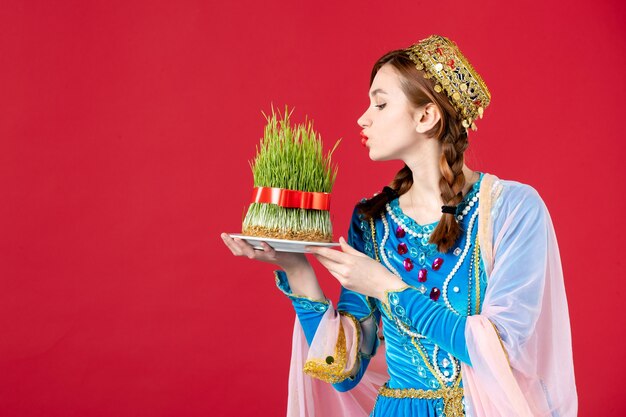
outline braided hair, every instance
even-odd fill
[[[370,86],[381,67],[386,64],[391,65],[401,76],[401,86],[409,101],[417,108],[433,102],[441,111],[441,120],[425,135],[436,138],[441,142],[442,151],[439,161],[441,176],[439,183],[442,201],[448,206],[457,206],[462,200],[466,179],[462,169],[464,165],[464,153],[468,146],[468,138],[466,129],[462,125],[460,116],[450,103],[446,97],[435,92],[433,80],[424,78],[424,72],[416,69],[414,64],[402,49],[387,52],[376,62],[372,70],[370,81]],[[395,176],[388,186],[384,188],[382,192],[357,204],[358,211],[363,214],[365,221],[378,216],[384,209],[388,202],[407,192],[413,184],[412,172],[406,164]],[[431,234],[429,242],[437,245],[437,251],[445,253],[450,250],[461,233],[461,229],[453,213],[443,213],[437,226]]]

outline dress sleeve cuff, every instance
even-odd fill
[[[360,368],[362,356],[359,351],[362,344],[362,330],[359,321],[351,314],[344,312],[340,312],[335,315],[325,315],[321,323],[315,338],[311,344],[303,370],[305,374],[329,383],[337,384],[347,379],[354,379]]]
[[[388,290],[384,292],[384,296],[381,304],[387,316],[398,324],[402,324],[406,329],[415,330],[412,326],[412,322],[408,315],[406,307],[411,301],[410,298],[415,295],[412,290],[419,292],[415,287],[408,285],[407,286],[394,290]]]
[[[276,285],[280,291],[284,293],[293,303],[294,307],[323,313],[329,308],[329,302],[327,299],[321,300],[317,300],[304,296],[293,294],[290,287],[285,271],[281,270],[274,270]]]

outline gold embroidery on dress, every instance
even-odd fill
[[[353,367],[347,370],[345,368],[348,361],[348,354],[346,344],[346,339],[343,325],[340,321],[337,340],[334,351],[334,356],[328,356],[325,358],[317,358],[306,360],[303,370],[305,374],[329,383],[338,383],[354,375],[360,366],[360,356],[358,353],[362,338],[360,325],[357,319],[352,315],[343,311],[338,314],[349,318],[355,327],[357,335],[356,345],[352,348],[356,348],[356,356]]]
[[[376,242],[376,232],[373,217],[369,219],[369,220],[371,231],[372,240],[374,251],[375,257],[378,262],[380,262],[380,259],[378,255],[378,246]]]
[[[401,399],[404,398],[431,399],[435,399],[442,398],[444,401],[444,412],[446,417],[461,417],[465,416],[462,401],[464,393],[463,388],[459,387],[446,387],[436,390],[425,390],[412,388],[394,389],[388,387],[386,383],[379,389],[379,394],[382,396]]]
[[[425,364],[431,373],[437,380],[442,388],[431,391],[433,394],[438,396],[433,398],[443,398],[444,402],[444,412],[447,417],[461,417],[465,416],[462,400],[463,398],[463,388],[460,387],[461,377],[461,372],[458,373],[456,381],[453,384],[453,386],[447,386],[443,380],[439,376],[433,368],[428,358],[424,352],[416,338],[412,337],[411,341],[417,350]]]

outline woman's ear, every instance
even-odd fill
[[[419,133],[424,133],[430,130],[438,123],[441,118],[441,114],[439,108],[433,103],[429,103],[415,110],[414,117],[416,124],[415,130]]]

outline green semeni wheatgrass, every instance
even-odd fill
[[[305,123],[293,125],[289,122],[291,114],[286,106],[284,115],[277,115],[272,106],[272,113],[269,117],[263,113],[267,121],[264,131],[264,135],[256,149],[256,157],[250,163],[254,179],[254,187],[274,187],[302,191],[331,193],[336,178],[338,167],[332,163],[332,155],[342,139],[339,139],[328,153],[324,156],[321,136],[313,129],[313,122],[305,118]],[[332,242],[332,227],[329,211],[323,210],[282,207],[276,204],[254,202],[250,205],[243,221],[242,232],[247,235],[290,240]]]

